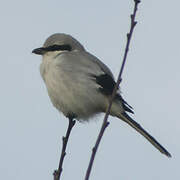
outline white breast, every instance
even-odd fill
[[[85,65],[72,62],[72,60],[76,61],[76,59],[69,58],[64,54],[57,56],[45,56],[40,67],[40,71],[43,78],[45,82],[48,92],[50,98],[54,106],[66,116],[70,113],[75,113],[78,117],[77,119],[87,119],[91,116],[95,114],[100,112],[105,111],[105,104],[107,104],[107,101],[103,95],[98,92],[98,88],[95,82],[89,79],[89,75],[86,67],[82,68]],[[95,66],[94,70],[97,68]],[[49,58],[54,57],[56,58]]]

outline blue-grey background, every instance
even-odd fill
[[[48,36],[57,32],[64,32],[72,35],[80,41],[88,50],[99,58],[110,67],[116,78],[119,71],[126,41],[126,34],[129,30],[130,21],[129,16],[133,8],[133,0],[98,1],[94,0],[88,1],[79,0],[75,1],[43,0],[33,0],[29,1],[19,0],[14,1],[6,0],[1,3],[0,12],[0,20],[1,24],[0,33],[0,85],[1,89],[0,102],[0,179],[26,180],[39,179],[47,180],[52,179],[53,170],[57,168],[62,143],[61,138],[65,133],[68,122],[51,104],[44,84],[40,76],[39,69],[41,58],[31,53],[32,49],[40,47]],[[94,180],[107,179],[140,180],[171,179],[180,180],[180,129],[180,120],[179,116],[180,106],[180,63],[179,34],[180,30],[179,17],[179,1],[150,0],[152,1],[144,1],[140,4],[137,18],[138,22],[133,37],[121,85],[122,95],[134,108],[135,112],[134,118],[172,153],[171,160],[160,153],[140,135],[123,122],[115,118],[109,118],[110,125],[106,131],[97,154],[90,179]],[[98,116],[90,123],[77,123],[71,135],[65,160],[62,180],[80,180],[84,178],[91,152],[101,126],[103,116]]]

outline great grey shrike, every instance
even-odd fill
[[[97,58],[85,50],[85,49],[76,39],[69,35],[60,33],[49,36],[42,47],[35,49],[32,52],[39,55],[42,55],[42,62],[40,66],[40,72],[43,79],[46,85],[48,93],[53,105],[68,118],[74,118],[80,121],[84,121],[88,120],[92,116],[102,112],[105,112],[109,103],[109,97],[111,96],[113,89],[116,84],[112,73],[107,66],[103,63]],[[133,113],[132,107],[123,99],[119,91],[118,91],[113,101],[112,108],[111,107],[110,115],[114,116],[122,120],[128,124],[132,127],[138,132],[142,135],[154,146],[162,153],[169,157],[171,157],[170,153],[146,131],[126,113]]]

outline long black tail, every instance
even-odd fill
[[[155,147],[162,153],[169,157],[171,157],[171,155],[159,142],[146,131],[142,128],[140,124],[139,124],[131,118],[128,114],[124,112],[125,113],[121,113],[118,117],[124,121],[132,127],[138,132],[142,135]]]

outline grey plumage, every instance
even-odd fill
[[[81,121],[87,120],[91,117],[101,112],[105,112],[108,105],[109,99],[112,93],[115,83],[113,75],[107,66],[94,56],[85,50],[85,48],[75,39],[69,35],[57,33],[49,37],[45,42],[42,48],[40,48],[33,50],[33,53],[43,55],[43,59],[40,67],[40,71],[47,88],[49,96],[54,106],[67,117],[72,116]],[[119,118],[123,120],[141,134],[153,145],[161,152],[169,157],[172,155],[163,147],[150,135],[137,123],[133,120],[131,118],[126,112],[133,113],[132,109],[122,97],[118,91],[116,96],[113,102],[110,114]]]

